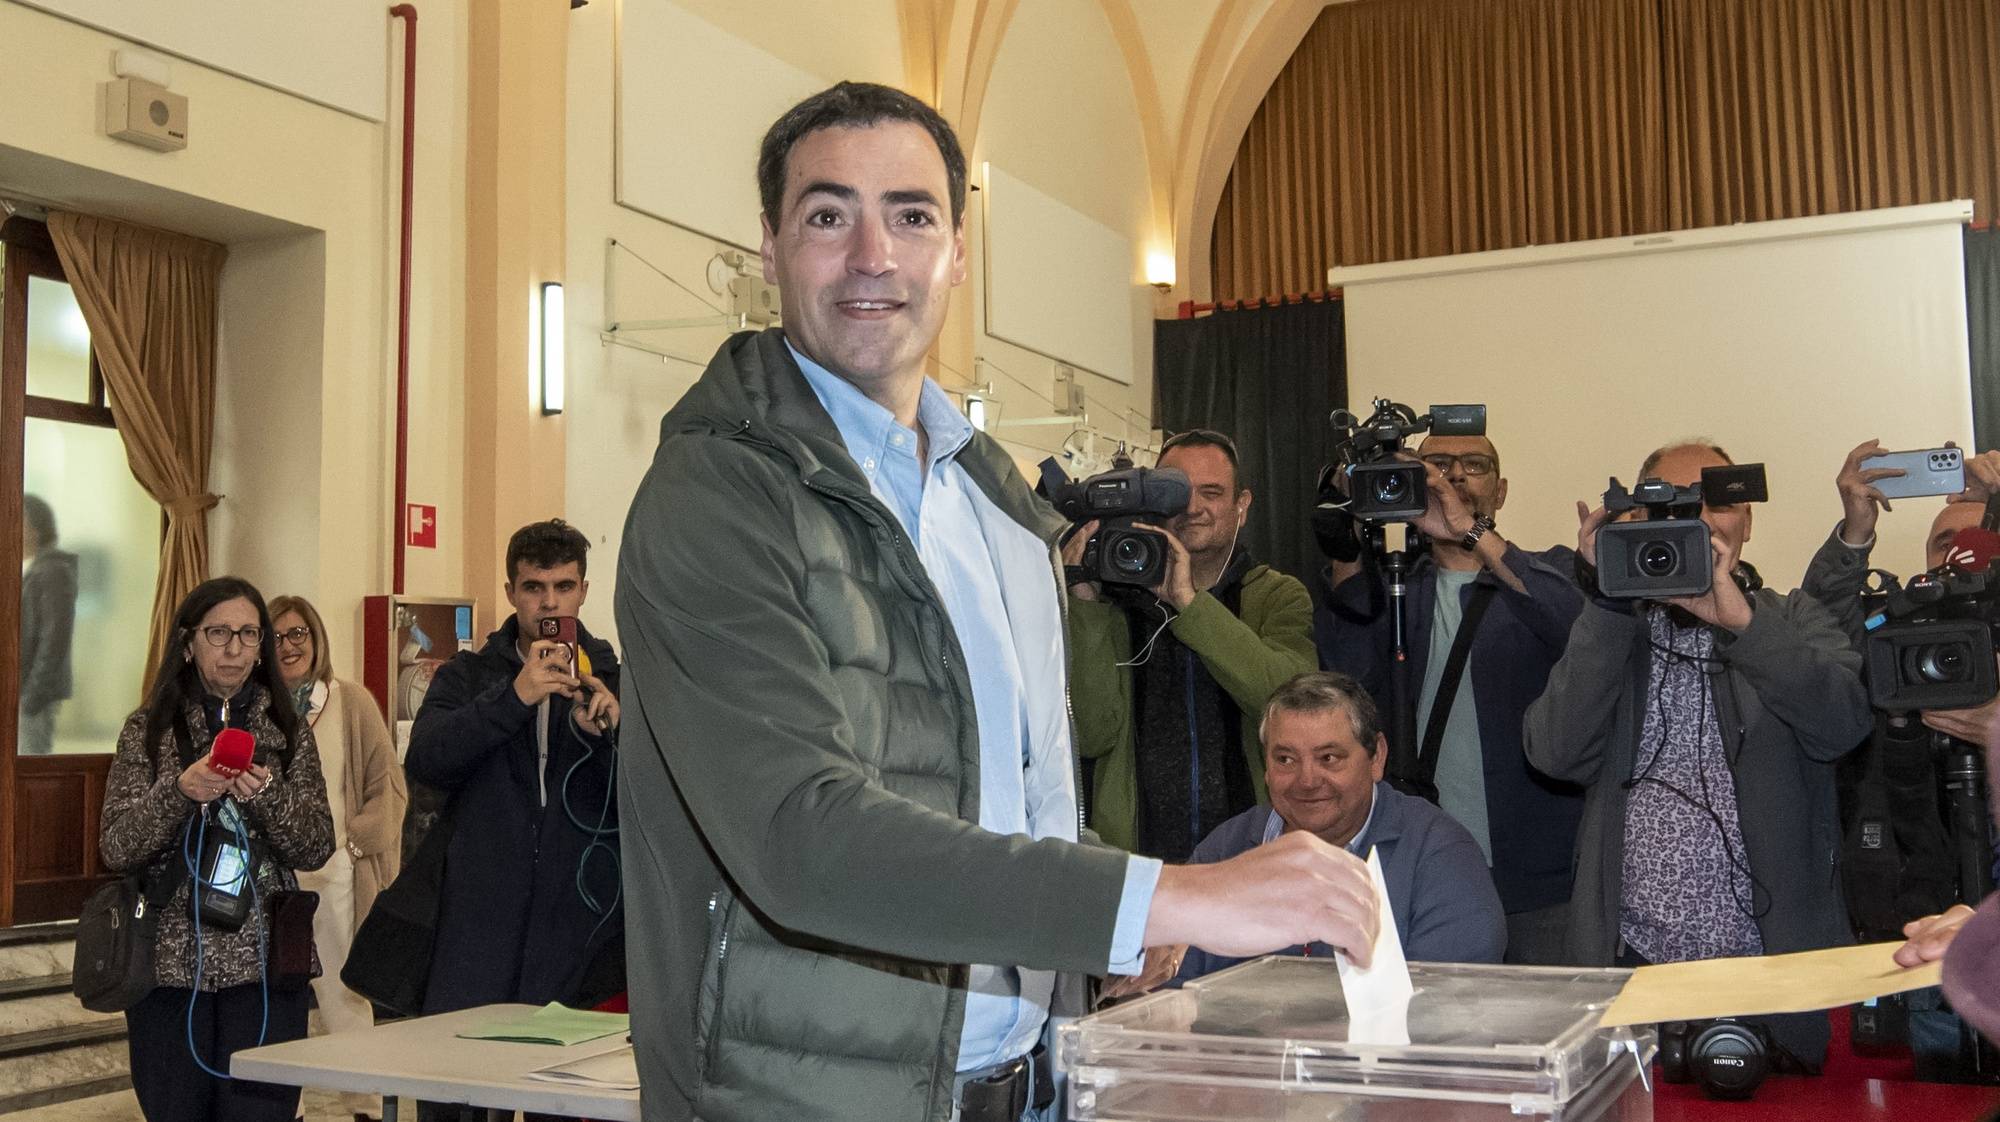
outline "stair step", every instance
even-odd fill
[[[126,1025],[122,1015],[115,1015],[109,1019],[13,1033],[0,1037],[0,1060],[41,1055],[107,1041],[122,1041],[126,1034]]]
[[[0,979],[0,1002],[17,999],[70,992],[72,981],[71,973],[65,972],[43,976],[13,979]]]
[[[0,1115],[13,1116],[17,1122],[40,1122],[44,1119],[80,1122],[82,1118],[143,1122],[143,1117],[130,1093],[131,1081],[129,1074],[122,1071],[116,1074],[77,1080],[11,1093],[0,1093]],[[86,1114],[78,1106],[86,1100],[93,1101],[101,1109]],[[19,1115],[24,1111],[37,1111],[32,1115]]]
[[[0,947],[66,940],[73,941],[77,926],[77,920],[66,920],[54,922],[5,928],[0,928]]]
[[[0,1002],[0,1055],[13,1054],[15,1040],[22,1035],[73,1027],[124,1023],[122,1014],[95,1012],[85,1009],[66,988],[62,991]]]
[[[0,943],[0,982],[13,982],[34,979],[43,979],[70,972],[74,954],[74,938],[62,938]]]
[[[39,1052],[0,1056],[0,1115],[32,1107],[101,1095],[129,1086],[129,1053],[122,1022],[114,1026],[118,1038],[101,1038],[85,1043]]]

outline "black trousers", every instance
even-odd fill
[[[260,985],[254,983],[197,995],[186,989],[159,987],[126,1013],[132,1082],[142,1111],[149,1122],[290,1122],[296,1115],[300,1097],[299,1087],[217,1078],[202,1071],[190,1053],[190,1034],[204,1064],[227,1073],[229,1057],[237,1051],[257,1046],[265,1007]],[[301,1039],[307,1035],[308,991],[280,992],[269,992],[269,1023],[262,1042],[268,1044]],[[189,999],[196,996],[190,1033]]]

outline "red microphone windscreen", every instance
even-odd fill
[[[250,768],[255,746],[254,737],[247,731],[235,728],[226,728],[217,735],[212,745],[209,763],[211,767],[227,775],[233,776]]]
[[[1946,562],[1962,572],[1973,573],[1985,572],[1991,563],[2000,557],[2000,533],[1979,527],[1969,527],[1957,532],[1946,555]]]

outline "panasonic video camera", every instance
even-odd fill
[[[1355,520],[1377,523],[1414,521],[1427,510],[1428,490],[1425,465],[1396,457],[1410,437],[1420,434],[1484,436],[1487,416],[1484,404],[1435,405],[1420,417],[1411,407],[1385,399],[1374,400],[1374,412],[1364,420],[1347,410],[1337,410],[1330,416],[1335,436],[1331,463],[1322,471],[1319,483],[1319,506],[1336,505]]]
[[[1870,593],[1863,654],[1865,677],[1872,706],[1888,712],[1967,708],[1983,704],[2000,691],[2000,674],[1996,674],[1994,628],[2000,609],[2000,574],[1991,568],[1978,572],[1962,572],[1949,566],[1913,577],[1899,588],[1891,576],[1880,590]]]
[[[1603,498],[1605,510],[1614,517],[1644,509],[1643,518],[1606,524],[1597,533],[1596,546],[1599,593],[1613,599],[1657,599],[1701,595],[1711,590],[1714,564],[1709,528],[1700,516],[1704,504],[1719,506],[1765,501],[1768,493],[1763,464],[1705,467],[1700,482],[1680,488],[1658,478],[1643,479],[1628,492],[1614,476]]]
[[[1042,465],[1042,491],[1059,512],[1077,525],[1098,520],[1099,528],[1087,542],[1081,564],[1089,581],[1149,589],[1164,580],[1170,548],[1163,534],[1133,525],[1139,521],[1168,519],[1183,514],[1193,495],[1187,474],[1177,469],[1131,467],[1111,470],[1072,482],[1052,457]]]

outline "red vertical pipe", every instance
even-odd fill
[[[389,8],[390,17],[405,19],[400,230],[400,268],[398,304],[394,487],[394,543],[391,591],[398,596],[405,592],[405,556],[407,532],[408,415],[410,310],[411,300],[416,52],[418,12],[413,4],[402,3]]]

